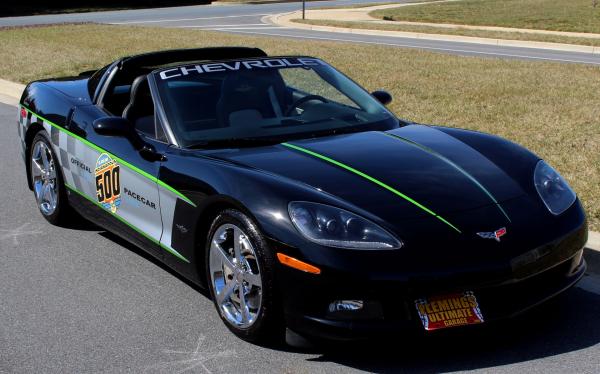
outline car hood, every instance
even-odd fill
[[[387,222],[433,216],[455,228],[448,218],[459,213],[485,207],[486,212],[494,211],[498,223],[511,221],[501,203],[526,194],[516,181],[481,153],[450,135],[431,127],[420,125],[410,125],[385,132],[373,131],[302,140],[265,147],[234,149],[218,152],[217,157],[291,179],[306,184],[367,211]]]

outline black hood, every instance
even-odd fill
[[[499,223],[511,221],[507,213],[502,207],[502,202],[525,194],[522,188],[499,167],[479,152],[454,137],[434,128],[418,125],[412,125],[385,132],[365,132],[296,141],[272,146],[219,152],[219,157],[244,165],[286,177],[307,184],[368,211],[388,222],[425,217],[436,216],[443,221],[461,212],[487,207],[486,211],[495,211]]]

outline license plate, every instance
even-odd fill
[[[466,292],[440,296],[436,296],[415,300],[415,305],[424,329],[430,331],[445,328],[483,323],[484,319],[475,296],[470,290]]]

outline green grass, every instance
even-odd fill
[[[425,22],[508,27],[576,32],[600,33],[600,4],[594,9],[592,5],[592,0],[462,0],[462,1],[394,8],[374,11],[370,14],[375,17],[399,21]]]
[[[463,28],[450,28],[430,26],[395,24],[385,24],[369,22],[353,21],[317,20],[306,19],[308,20],[294,19],[294,22],[325,26],[340,27],[359,29],[414,32],[419,33],[468,36],[473,37],[513,40],[534,41],[556,43],[572,44],[590,46],[600,46],[600,38],[571,37],[567,36],[541,34],[512,32],[493,31],[483,30],[474,30]]]
[[[583,201],[592,228],[600,231],[600,103],[597,96],[600,91],[600,67],[594,66],[456,56],[383,46],[243,36],[194,30],[98,25],[70,25],[0,30],[0,78],[21,82],[57,76],[70,75],[106,64],[120,56],[145,51],[173,48],[226,45],[258,46],[271,54],[307,54],[325,59],[370,90],[382,88],[389,90],[395,98],[389,107],[401,117],[424,123],[442,124],[493,133],[505,137],[528,147],[558,169],[572,185]]]

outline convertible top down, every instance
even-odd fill
[[[239,336],[252,342],[280,336],[285,327],[306,336],[348,340],[396,330],[429,330],[486,323],[522,312],[574,285],[586,271],[581,251],[587,239],[587,223],[581,204],[565,180],[548,164],[521,146],[492,135],[454,128],[422,125],[399,119],[384,107],[392,98],[385,90],[370,93],[320,59],[307,56],[270,56],[256,48],[225,47],[157,52],[122,58],[96,71],[73,77],[35,81],[26,86],[20,103],[18,129],[29,184],[44,217],[53,224],[68,224],[74,210],[84,217],[134,243],[194,283],[208,288],[223,322]]]

